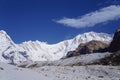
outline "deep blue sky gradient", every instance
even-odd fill
[[[24,41],[33,40],[38,40],[47,42],[50,44],[56,43],[66,39],[72,38],[79,34],[86,32],[92,31],[99,32],[103,32],[111,34],[120,26],[120,20],[113,21],[109,21],[111,22],[96,25],[93,27],[76,29],[76,28],[67,27],[63,25],[56,23],[54,20],[60,19],[64,17],[75,18],[79,16],[81,16],[93,11],[98,10],[104,7],[106,7],[110,5],[115,4],[119,5],[120,4],[118,1],[117,3],[113,2],[115,0],[0,0],[0,30],[5,30],[11,37],[16,43],[20,43]]]

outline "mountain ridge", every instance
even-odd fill
[[[101,41],[106,43],[107,42],[109,43],[112,39],[111,35],[104,33],[99,33],[93,32],[93,31],[82,34],[77,35],[75,38],[59,42],[60,43],[52,44],[47,44],[47,43],[36,40],[37,41],[27,41],[20,44],[17,44],[12,41],[12,40],[7,34],[4,30],[0,30],[0,37],[1,39],[4,38],[2,39],[4,40],[0,40],[0,61],[4,62],[9,63],[17,64],[21,62],[30,60],[31,61],[50,61],[57,60],[65,56],[68,51],[75,50],[78,46],[80,43],[84,43],[88,42],[92,40],[96,40]],[[8,37],[8,41],[7,39]],[[4,51],[3,49],[4,47]],[[1,50],[2,48],[2,52]],[[5,45],[7,46],[4,46]]]

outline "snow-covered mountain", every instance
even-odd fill
[[[30,41],[24,42],[20,44],[15,44],[12,40],[7,34],[5,31],[1,30],[0,33],[0,60],[1,62],[12,63],[17,64],[24,61],[49,61],[58,60],[66,55],[68,51],[71,51],[76,49],[80,43],[84,43],[88,42],[92,40],[96,40],[104,42],[108,42],[108,43],[110,42],[112,38],[111,35],[104,33],[89,32],[82,34],[77,35],[75,38],[68,40],[63,41],[56,44],[47,44],[47,43],[36,40],[37,41]]]

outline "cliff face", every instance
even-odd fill
[[[106,52],[108,47],[108,44],[106,44],[100,41],[92,40],[92,41],[85,43],[81,43],[76,50],[72,51],[69,51],[67,55],[67,57],[77,56],[81,54],[87,54],[99,52]]]
[[[108,52],[115,52],[119,50],[120,50],[120,28],[118,29],[117,29],[115,33],[112,41],[110,45],[108,50],[110,51]]]
[[[108,65],[120,65],[120,28],[118,29],[117,29],[114,35],[112,42],[111,42],[109,47],[108,50],[108,51],[114,53],[112,54],[108,57],[101,59],[99,63],[101,64]]]
[[[96,41],[94,40],[92,41],[91,41],[83,45],[81,45],[78,47],[79,53],[80,51],[80,54],[92,53],[101,52],[105,52],[107,50],[105,50],[108,46],[108,45],[100,41]]]
[[[91,64],[95,64],[106,65],[112,65],[117,66],[115,65],[120,65],[120,28],[118,29],[117,29],[114,35],[113,39],[108,48],[108,51],[112,53],[110,56],[104,58],[99,60],[100,61],[95,61],[95,62]]]

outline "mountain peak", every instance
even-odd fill
[[[13,43],[12,39],[10,37],[4,30],[0,30],[0,43],[3,42],[12,42]]]
[[[86,32],[83,34],[94,34],[98,32],[91,31],[90,32]]]
[[[4,30],[0,30],[0,52],[4,51],[5,50],[12,45],[14,45],[14,42],[12,40]]]
[[[0,34],[7,34],[4,30],[0,30]]]
[[[110,40],[111,42],[111,38],[112,36],[106,33],[99,33],[92,31],[91,32],[87,32],[82,34],[77,35],[74,39],[76,41],[77,39],[78,42],[82,42],[83,43],[88,42],[92,40],[98,40],[99,41],[100,40],[104,42],[105,41],[109,42]]]

